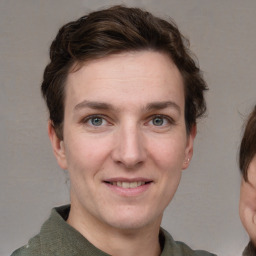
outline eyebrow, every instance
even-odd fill
[[[159,110],[165,109],[170,107],[175,109],[180,113],[181,113],[181,109],[180,106],[178,106],[175,102],[171,101],[166,101],[162,102],[155,102],[149,103],[146,107],[146,111]]]
[[[84,108],[88,108],[102,110],[112,110],[114,109],[112,105],[107,103],[101,102],[89,101],[85,100],[75,106],[74,109],[75,110],[83,109]]]
[[[111,104],[103,102],[91,101],[85,100],[78,104],[74,107],[74,111],[79,110],[84,108],[88,108],[100,110],[114,110],[115,108]],[[180,113],[181,113],[181,109],[175,102],[171,101],[161,101],[159,102],[153,102],[146,105],[145,110],[146,111],[160,110],[168,108],[173,108]]]

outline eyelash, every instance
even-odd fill
[[[89,121],[93,121],[91,120],[98,118],[102,120],[103,123],[104,121],[108,123],[110,123],[105,119],[107,118],[103,115],[98,114],[94,114],[94,115],[87,116],[86,118],[82,119],[82,120],[81,122],[85,124],[87,124],[93,127],[99,127],[103,125],[96,126],[98,125],[89,124]]]
[[[89,121],[91,121],[95,118],[98,118],[102,120],[102,122],[107,122],[108,126],[110,123],[107,119],[106,116],[99,114],[95,114],[86,117],[82,119],[81,123],[90,125],[90,126],[95,127],[99,127],[103,126],[102,124],[98,125],[94,125],[91,123],[89,124]],[[175,124],[175,123],[174,119],[169,116],[164,115],[160,114],[156,114],[149,117],[147,122],[145,123],[148,124],[151,122],[153,122],[154,119],[158,118],[163,120],[163,122],[166,121],[171,125],[171,124]],[[153,126],[158,127],[164,127],[167,125],[156,125],[152,124]]]
[[[159,118],[163,120],[163,123],[165,119],[168,123],[169,124],[175,124],[175,123],[174,119],[169,116],[158,114],[156,115],[151,116],[148,122],[148,123],[153,121],[155,118]],[[163,127],[167,125],[158,125],[160,126],[155,125],[153,126],[159,127]]]

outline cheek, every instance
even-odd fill
[[[68,169],[73,172],[73,171],[77,172],[77,171],[95,172],[102,163],[106,158],[109,153],[110,145],[111,144],[109,140],[87,136],[80,136],[77,138],[71,137],[67,139],[65,147]]]
[[[248,187],[243,190],[241,200],[244,205],[248,207],[252,210],[256,212],[256,189],[253,188],[248,186]]]
[[[165,140],[160,143],[156,144],[154,148],[152,148],[151,155],[152,153],[152,158],[158,171],[159,177],[159,188],[162,188],[158,191],[162,194],[161,197],[166,198],[165,203],[167,206],[175,193],[180,182],[182,172],[182,168],[184,160],[185,148],[182,143],[178,143],[174,140]]]
[[[153,157],[153,158],[157,164],[168,169],[176,167],[179,171],[180,169],[181,171],[184,160],[185,154],[185,141],[183,144],[184,139],[182,140],[170,139],[166,138],[166,139],[159,140],[152,144],[151,143],[150,152]]]

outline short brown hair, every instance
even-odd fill
[[[82,64],[86,61],[118,53],[132,51],[151,50],[165,53],[171,58],[179,70],[184,80],[185,102],[185,117],[187,130],[189,133],[198,118],[206,112],[206,106],[204,96],[204,91],[208,89],[199,68],[193,59],[189,50],[189,42],[179,31],[177,27],[173,21],[166,21],[138,8],[130,8],[122,6],[115,6],[104,10],[93,12],[63,26],[58,33],[50,48],[50,62],[45,69],[41,89],[49,110],[51,120],[57,135],[61,139],[63,139],[63,130],[62,132],[64,114],[65,82],[68,74],[75,63]]]
[[[256,105],[255,105],[253,110],[249,116],[248,120],[247,120],[245,128],[243,137],[241,143],[239,155],[239,167],[245,181],[248,181],[248,168],[250,163],[256,154]]]

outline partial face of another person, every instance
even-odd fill
[[[247,182],[243,179],[242,179],[240,195],[240,203],[239,207],[240,215],[241,220],[253,243],[256,245],[256,155],[255,155],[250,164],[248,168],[248,182]]]
[[[192,156],[195,127],[187,135],[184,114],[185,102],[183,81],[179,71],[172,61],[165,54],[151,51],[142,51],[118,54],[87,62],[78,70],[69,74],[66,82],[64,123],[63,130],[63,141],[59,140],[50,126],[50,135],[55,154],[61,167],[68,170],[70,176],[71,210],[76,208],[76,212],[97,224],[106,227],[120,229],[136,229],[161,222],[163,212],[173,197],[180,181],[182,170],[188,167],[188,161]]]

